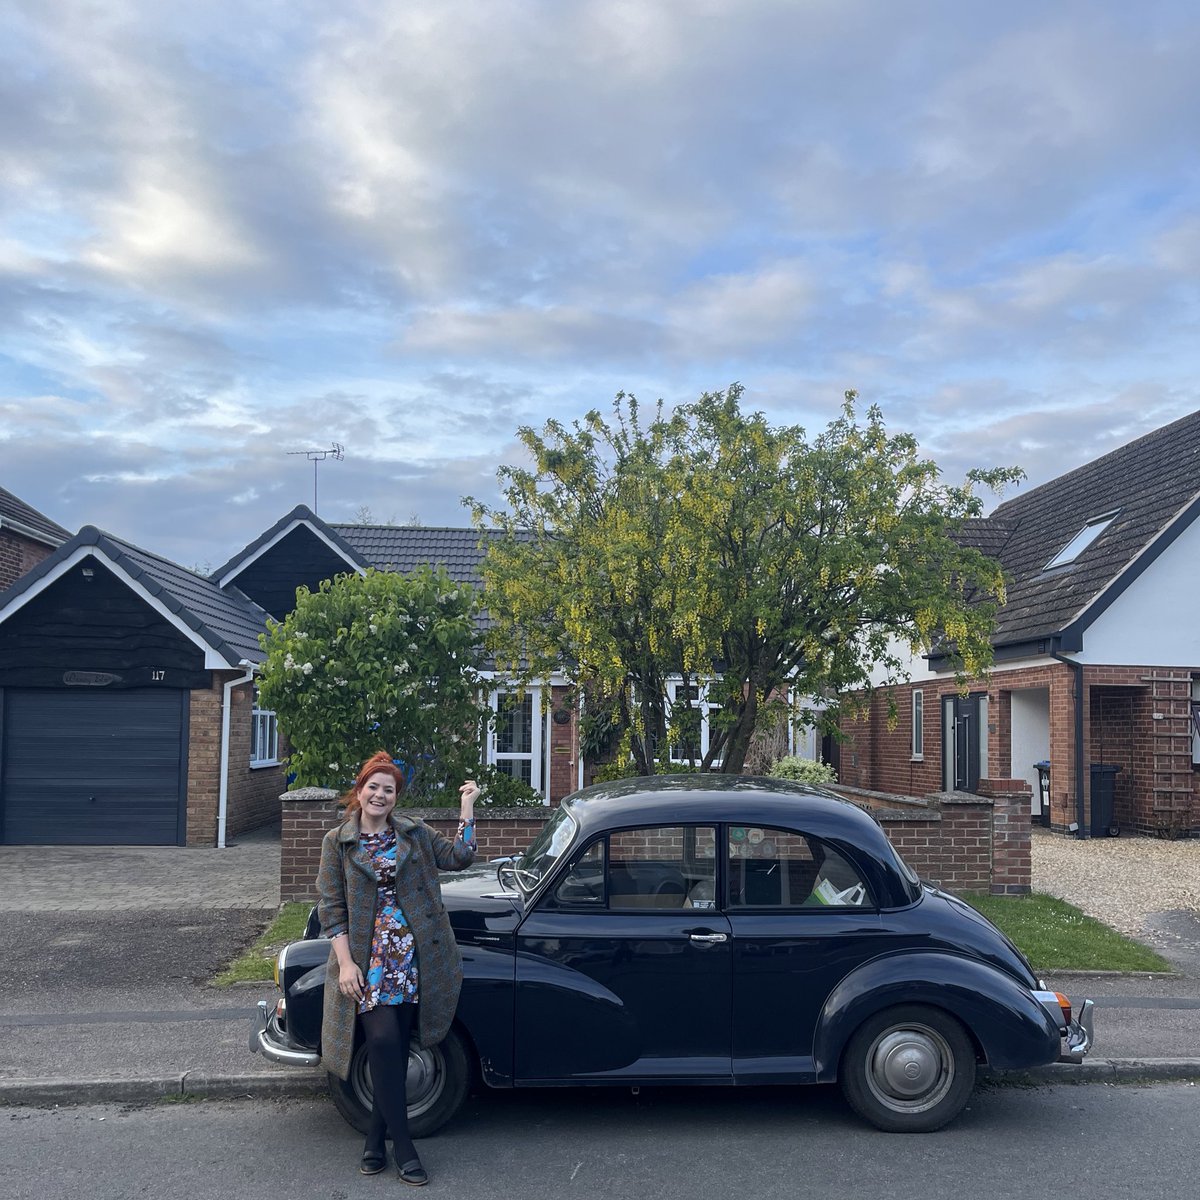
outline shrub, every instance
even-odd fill
[[[482,790],[476,807],[508,808],[539,807],[544,804],[544,797],[528,784],[492,766],[479,768],[474,777]]]
[[[769,776],[814,785],[820,785],[836,782],[836,774],[833,768],[825,763],[793,756],[785,756],[777,761],[770,769]]]

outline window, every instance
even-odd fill
[[[1192,761],[1194,766],[1200,766],[1200,678],[1194,678],[1192,684],[1191,723],[1192,743]]]
[[[542,750],[543,726],[539,688],[530,688],[522,696],[515,692],[497,690],[491,694],[490,703],[495,716],[489,740],[489,762],[499,770],[528,785],[538,792],[543,792]]]
[[[251,716],[250,767],[272,766],[278,764],[278,730],[276,712],[259,708],[258,696],[256,691]]]
[[[1114,512],[1092,519],[1047,563],[1043,570],[1047,570],[1074,562],[1104,531],[1115,518],[1118,512]]]
[[[844,856],[816,839],[782,829],[730,826],[728,830],[728,891],[730,908],[838,908],[870,906],[871,902],[867,889],[857,871]]]
[[[667,684],[669,720],[675,727],[676,737],[669,749],[669,758],[671,762],[699,764],[709,749],[713,717],[721,711],[721,705],[711,701],[709,685],[685,684],[681,682],[671,682]],[[718,757],[713,760],[713,766],[718,766],[722,760]]]
[[[614,833],[591,844],[572,866],[554,893],[557,905],[583,906],[613,910],[716,908],[716,828],[709,826],[673,826],[641,828]]]
[[[912,692],[912,736],[911,755],[913,760],[923,761],[923,690],[917,689]]]

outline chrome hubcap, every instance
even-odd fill
[[[920,1112],[932,1107],[946,1094],[954,1080],[953,1054],[944,1039],[934,1030],[923,1025],[886,1030],[873,1044],[868,1058],[868,1083],[876,1098],[893,1110],[908,1112]]]
[[[438,1048],[421,1049],[414,1044],[410,1049],[406,1078],[408,1113],[410,1119],[427,1111],[439,1098],[445,1087],[444,1060]],[[351,1084],[361,1104],[369,1112],[373,1101],[373,1091],[368,1060],[364,1049],[355,1056],[351,1077]]]

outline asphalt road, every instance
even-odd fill
[[[862,1125],[831,1089],[651,1090],[534,1091],[477,1097],[445,1132],[419,1144],[435,1190],[462,1200],[558,1200],[565,1195],[593,1200],[724,1200],[728,1197],[931,1200],[1038,1195],[1083,1200],[1150,1200],[1194,1194],[1195,1132],[1200,1126],[1200,1088],[1185,1083],[1147,1086],[984,1088],[954,1125],[932,1136],[885,1135]],[[369,1179],[356,1173],[360,1142],[324,1100],[168,1103],[138,1108],[0,1109],[0,1177],[7,1200],[115,1200],[169,1194],[196,1200],[274,1200],[289,1196],[328,1200],[395,1195],[403,1189],[392,1172]]]

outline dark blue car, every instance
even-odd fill
[[[465,982],[452,1032],[436,1049],[412,1051],[409,1069],[410,1122],[414,1136],[426,1136],[455,1115],[475,1078],[494,1088],[565,1085],[801,1084],[838,1082],[853,1109],[882,1130],[919,1132],[937,1129],[958,1115],[972,1091],[978,1066],[1004,1070],[1082,1059],[1092,1043],[1092,1001],[1084,1001],[1075,1020],[1066,997],[1047,990],[1012,942],[966,904],[917,880],[869,813],[825,791],[768,779],[689,775],[631,780],[589,788],[565,799],[523,856],[444,878],[442,893],[462,951]],[[279,956],[277,1003],[261,1002],[250,1046],[276,1062],[317,1065],[327,941],[314,933]],[[365,1130],[371,1088],[365,1053],[358,1048],[348,1083],[329,1077],[335,1104],[352,1125]]]

